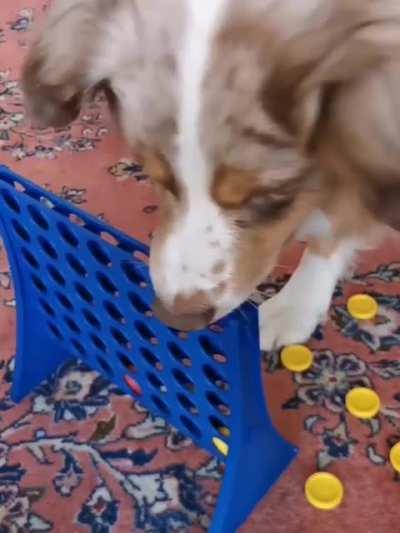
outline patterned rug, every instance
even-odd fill
[[[222,467],[161,420],[151,416],[98,375],[77,363],[63,367],[51,382],[43,384],[35,394],[16,406],[9,399],[15,344],[15,305],[5,251],[0,251],[0,533],[55,531],[59,533],[84,532],[103,533],[144,532],[165,533],[206,531],[218,493]],[[243,527],[243,533],[296,533],[331,533],[361,528],[366,533],[390,533],[400,530],[400,477],[394,474],[387,460],[389,447],[400,438],[400,300],[400,241],[391,241],[379,251],[363,255],[353,278],[337,289],[327,326],[318,330],[311,344],[315,354],[313,370],[301,375],[292,375],[280,366],[278,353],[266,354],[262,370],[270,408],[281,433],[301,448],[299,458]],[[147,243],[157,219],[157,204],[152,187],[113,129],[101,98],[87,108],[72,128],[35,135],[25,122],[18,77],[33,21],[47,6],[43,0],[2,0],[0,6],[0,162]],[[303,497],[304,478],[319,468],[336,473],[346,485],[343,505],[329,514],[311,509]],[[379,417],[366,423],[348,416],[344,408],[345,393],[357,384],[375,388],[384,404]],[[349,295],[362,290],[375,296],[381,307],[375,323],[357,324],[349,316],[344,305]],[[287,279],[299,256],[297,248],[281,260],[282,265],[261,289],[258,298],[273,295]]]

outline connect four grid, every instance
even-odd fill
[[[152,413],[164,418],[201,447],[226,462],[226,472],[211,531],[231,533],[245,520],[249,512],[295,456],[296,450],[282,439],[273,427],[266,410],[261,383],[256,310],[249,306],[243,307],[207,330],[185,334],[166,327],[154,317],[151,308],[154,295],[149,276],[147,247],[11,172],[5,167],[0,167],[1,225],[13,275],[17,302],[17,349],[13,396],[17,402],[53,373],[61,363],[73,357],[80,358],[138,401]],[[244,483],[248,488],[243,496]]]

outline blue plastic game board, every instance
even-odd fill
[[[12,394],[14,401],[19,401],[52,375],[59,365],[72,358],[80,358],[89,366],[101,373],[154,414],[165,419],[200,446],[226,463],[225,474],[211,528],[212,533],[234,533],[296,455],[296,449],[279,436],[268,415],[261,382],[257,311],[247,304],[210,329],[184,335],[165,326],[152,315],[151,306],[154,296],[146,264],[149,248],[0,166],[0,224],[12,271],[17,305],[17,351]]]

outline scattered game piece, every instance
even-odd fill
[[[229,447],[225,442],[220,439],[216,437],[213,438],[213,443],[220,453],[226,456],[227,456],[229,451]]]
[[[353,318],[360,320],[371,320],[377,315],[378,311],[378,304],[376,300],[370,296],[365,294],[356,294],[349,298],[347,303],[347,307],[348,311]]]
[[[342,501],[344,494],[344,490],[342,482],[337,477],[330,473],[326,472],[317,472],[308,478],[305,485],[305,494],[308,502],[314,507],[321,510],[332,510],[338,507]]]
[[[281,353],[281,360],[284,367],[293,372],[304,372],[309,369],[312,365],[313,361],[313,355],[311,351],[308,347],[301,345],[291,345],[284,348]]]
[[[394,470],[395,470],[400,473],[400,442],[399,442],[393,446],[390,451],[390,461]]]
[[[128,375],[127,374],[124,378],[125,381],[128,386],[136,396],[141,396],[142,394],[142,390],[138,382]]]
[[[380,399],[376,392],[366,387],[357,387],[348,392],[346,396],[346,406],[348,411],[354,416],[361,419],[369,419],[374,417],[379,413],[380,407]]]

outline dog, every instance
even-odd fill
[[[334,289],[358,251],[375,244],[387,226],[400,230],[400,6],[397,0],[138,0],[56,0],[27,54],[22,76],[27,110],[42,126],[64,126],[78,116],[83,101],[104,89],[121,129],[160,193],[161,221],[151,244],[150,271],[158,299],[155,312],[172,327],[196,329],[218,319],[245,301],[276,265],[282,247],[295,238],[308,242],[297,270],[280,293],[259,306],[261,349],[269,350],[288,344],[305,342],[327,314]]]

